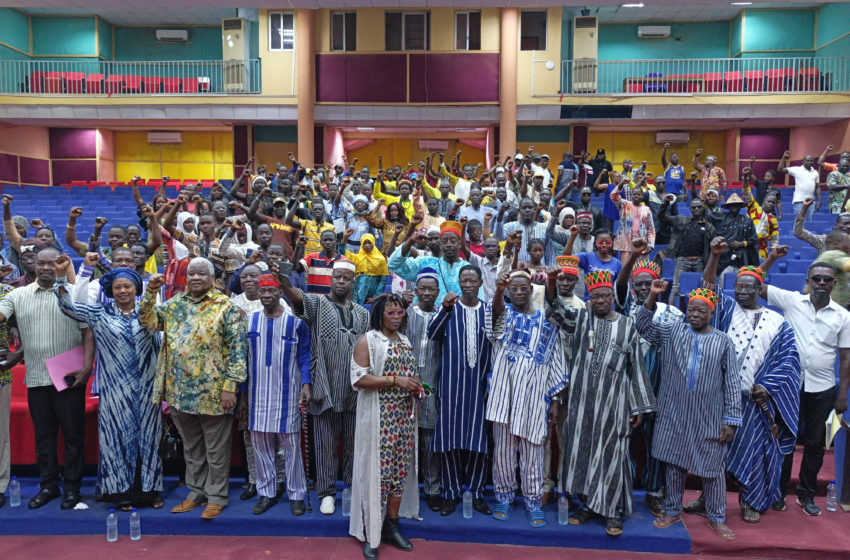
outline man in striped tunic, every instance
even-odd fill
[[[590,309],[565,307],[555,300],[549,319],[558,324],[567,336],[572,364],[566,420],[564,424],[565,442],[561,484],[564,491],[582,496],[586,506],[569,519],[570,524],[581,525],[600,515],[605,518],[605,531],[610,537],[622,534],[623,516],[632,512],[632,476],[629,455],[629,440],[631,429],[640,426],[643,414],[655,411],[655,401],[641,348],[639,335],[631,319],[613,311],[614,293],[611,272],[606,270],[589,272],[584,280],[589,294]]]
[[[726,492],[725,483],[726,445],[732,441],[736,427],[741,426],[741,381],[734,343],[726,334],[712,327],[710,323],[718,298],[713,291],[701,288],[691,291],[686,315],[687,323],[655,323],[653,318],[658,298],[666,291],[667,281],[654,280],[649,297],[637,316],[637,327],[642,337],[652,344],[660,347],[662,368],[657,419],[652,447],[653,457],[666,463],[666,513],[655,520],[653,526],[663,529],[681,521],[682,499],[688,471],[702,478],[708,524],[715,533],[729,541],[736,536],[725,523]]]
[[[498,520],[509,519],[516,490],[516,469],[519,465],[529,524],[535,528],[543,527],[546,523],[542,508],[542,495],[544,443],[547,433],[557,418],[560,399],[554,396],[565,388],[567,380],[566,364],[558,328],[547,320],[543,311],[533,309],[531,301],[532,284],[530,274],[524,270],[517,270],[499,279],[493,301],[485,310],[485,331],[493,343],[493,371],[490,382],[485,418],[493,423],[493,471],[494,487],[498,503],[492,515]],[[506,308],[504,296],[508,288],[512,304]]]
[[[286,486],[292,514],[298,516],[305,512],[306,480],[301,455],[299,406],[305,406],[310,399],[310,334],[306,324],[284,309],[281,303],[281,285],[276,275],[264,274],[259,277],[259,297],[264,309],[255,312],[249,317],[248,342],[248,379],[247,383],[249,428],[253,445],[259,499],[252,510],[254,514],[262,514],[277,502],[276,443],[284,449],[286,469]]]

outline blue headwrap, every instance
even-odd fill
[[[353,199],[352,203],[352,207],[354,207],[358,201],[362,201],[367,207],[362,211],[357,211],[355,208],[355,214],[360,215],[366,214],[369,209],[369,202],[367,196],[357,194]]]
[[[416,285],[418,286],[419,281],[425,278],[429,278],[433,279],[439,283],[439,277],[438,273],[434,268],[430,267],[422,267],[416,277]]]
[[[135,286],[137,295],[141,295],[143,291],[143,285],[141,277],[134,269],[125,267],[114,268],[102,276],[99,280],[104,294],[110,298],[114,298],[112,289],[114,281],[120,278],[125,278],[130,280]]]

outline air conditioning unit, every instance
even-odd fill
[[[671,26],[638,26],[638,38],[666,38],[670,36],[671,32]]]
[[[161,131],[147,132],[147,140],[149,144],[178,144],[182,143],[182,136],[181,132]]]
[[[228,18],[222,20],[222,48],[223,60],[245,60],[250,58],[250,51],[249,30],[250,22],[242,18]]]
[[[686,144],[690,141],[690,136],[688,132],[657,132],[655,140],[656,144],[663,144],[667,143],[674,144]]]
[[[572,58],[574,59],[573,66],[571,90],[574,93],[595,93],[597,89],[598,28],[598,19],[594,16],[582,16],[573,18],[573,49]]]
[[[181,42],[188,42],[188,30],[164,29],[158,29],[155,33],[157,42],[170,42],[174,43]]]

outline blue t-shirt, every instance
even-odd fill
[[[605,217],[613,221],[618,221],[620,218],[620,211],[617,205],[612,201],[610,196],[612,191],[616,188],[617,184],[612,183],[607,186],[605,194],[603,213]]]
[[[610,270],[612,274],[612,281],[615,281],[622,268],[622,264],[620,260],[613,256],[609,262],[602,261],[595,252],[579,253],[579,268],[586,274],[593,271],[600,270]]]
[[[664,173],[666,184],[665,191],[669,193],[678,195],[684,193],[684,169],[682,165],[674,166],[668,163],[668,166]]]

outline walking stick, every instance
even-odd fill
[[[302,456],[302,459],[306,483],[306,505],[308,513],[312,513],[312,507],[310,493],[309,462],[309,450],[310,446],[308,430],[308,424],[306,407],[302,407],[300,408],[302,420],[302,440],[304,443],[304,452]]]

